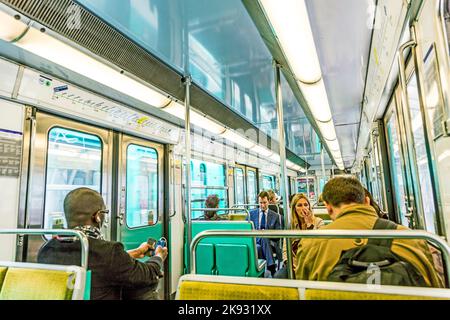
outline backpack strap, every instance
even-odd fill
[[[396,230],[397,228],[397,224],[391,221],[382,218],[378,218],[375,223],[373,229],[374,230]],[[368,240],[368,244],[370,244],[380,246],[384,246],[390,248],[392,244],[393,239],[377,239],[373,238]]]

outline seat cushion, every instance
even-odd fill
[[[357,292],[345,291],[329,290],[307,289],[305,291],[305,299],[308,300],[435,300],[440,298],[406,295],[384,294],[365,292]]]
[[[75,273],[71,272],[50,270],[19,268],[14,268],[10,267],[7,272],[0,293],[0,300],[70,300],[72,297],[73,289],[75,281]]]
[[[179,299],[182,300],[299,300],[299,295],[297,288],[276,287],[266,286],[244,285],[234,284],[214,283],[198,281],[183,281],[180,288]]]

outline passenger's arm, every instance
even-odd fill
[[[163,261],[164,255],[162,258],[160,253],[152,257],[146,262],[144,263],[134,259],[125,251],[123,245],[120,243],[115,243],[112,251],[110,271],[108,277],[112,284],[125,286],[128,287],[140,287],[156,285],[162,275]]]

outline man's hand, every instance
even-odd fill
[[[167,247],[164,247],[158,246],[155,251],[155,256],[159,256],[163,261],[167,258],[168,252],[168,251]]]
[[[143,242],[138,248],[127,251],[129,255],[133,258],[137,259],[139,258],[143,258],[148,251],[153,249],[147,242]]]

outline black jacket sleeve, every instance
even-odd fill
[[[128,287],[140,287],[156,285],[162,275],[161,270],[163,266],[163,262],[160,257],[154,256],[144,263],[132,258],[124,249],[123,245],[117,242],[113,244],[111,259],[111,271],[109,277],[108,277],[112,284]]]

